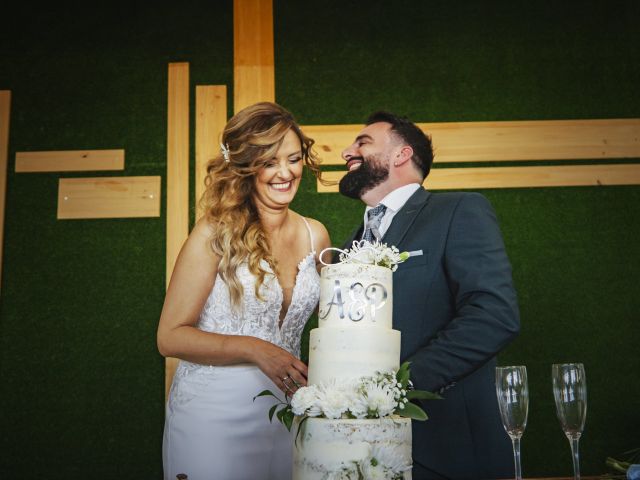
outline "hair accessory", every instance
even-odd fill
[[[230,161],[230,152],[229,148],[227,144],[220,143],[220,150],[226,163],[229,163]]]

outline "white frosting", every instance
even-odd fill
[[[411,419],[392,416],[381,419],[356,420],[352,419],[343,419],[333,420],[329,419],[309,418],[303,424],[294,449],[293,480],[318,480],[326,478],[331,472],[338,472],[343,468],[353,468],[355,463],[369,460],[375,448],[391,449],[395,454],[397,463],[407,465],[411,464]],[[404,479],[411,479],[411,470],[404,472]]]
[[[309,361],[308,384],[317,384],[329,381],[333,379],[347,379],[373,375],[377,372],[397,371],[399,367],[401,335],[399,331],[372,327],[359,327],[350,325],[343,328],[318,328],[311,331],[309,345]]]
[[[356,325],[360,327],[368,327],[392,328],[392,302],[393,298],[392,279],[392,273],[389,268],[371,265],[357,264],[338,264],[324,267],[321,272],[319,311],[319,328],[332,327],[343,327],[349,325]]]

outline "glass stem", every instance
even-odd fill
[[[521,462],[520,447],[520,437],[512,437],[513,450],[514,454],[515,474],[515,480],[522,480]]]
[[[580,480],[579,452],[579,437],[569,437],[570,442],[572,455],[573,459],[574,475],[574,480]]]

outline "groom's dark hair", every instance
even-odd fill
[[[384,111],[379,111],[370,115],[366,122],[366,125],[381,122],[390,123],[392,132],[413,148],[413,153],[412,160],[414,164],[423,174],[423,180],[429,174],[434,157],[433,152],[431,138],[427,135],[418,127],[406,118]]]

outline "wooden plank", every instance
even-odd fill
[[[166,231],[166,286],[168,286],[176,259],[181,248],[188,235],[189,221],[189,76],[189,63],[169,63],[168,70],[168,108],[167,131],[167,191],[166,200],[167,208]],[[165,393],[168,394],[177,363],[176,359],[167,359],[165,373]]]
[[[22,152],[16,152],[16,160],[15,171],[23,173],[32,172],[89,171],[124,170],[124,149],[113,149],[111,150],[90,150],[56,151]]]
[[[209,160],[219,155],[222,133],[227,120],[227,93],[226,86],[217,86],[196,86],[196,100],[195,104],[196,112],[195,141],[195,192],[196,220],[201,214],[198,209],[198,203],[204,191],[204,181],[206,177],[206,166]]]
[[[160,217],[160,176],[137,176],[135,177],[59,178],[58,203],[57,219],[64,219],[128,218],[133,217]]]
[[[11,92],[7,90],[0,90],[0,280],[2,276],[3,241],[4,233],[4,224],[6,201],[6,187],[8,163],[8,150],[9,138],[10,114]]]
[[[611,164],[603,165],[537,166],[503,167],[451,168],[438,168],[432,170],[424,184],[427,189],[432,190],[502,188],[579,186],[620,185],[640,185],[640,164]],[[337,172],[323,172],[323,178],[330,181],[339,181],[346,172],[342,171]],[[317,181],[318,192],[325,193],[338,192],[338,185],[332,185],[326,186]]]
[[[247,106],[262,101],[275,102],[274,52],[273,31],[273,9],[272,0],[234,0],[234,113]]]
[[[628,119],[564,120],[489,122],[423,123],[416,124],[432,137],[435,154],[435,162],[471,162],[619,158],[640,158],[640,118]],[[323,126],[303,126],[305,133],[316,140],[316,148],[324,165],[341,165],[345,163],[340,156],[342,150],[353,143],[363,125],[327,125]]]
[[[169,76],[168,89],[167,160],[167,212],[166,233],[167,237],[166,256],[166,285],[168,285],[175,261],[182,245],[188,236],[189,220],[188,204],[189,184],[189,63],[170,63],[168,71]]]

